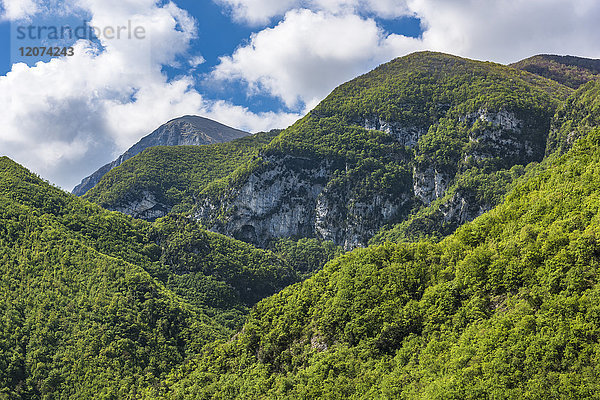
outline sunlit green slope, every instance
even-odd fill
[[[313,277],[257,304],[242,332],[229,342],[221,343],[169,378],[165,398],[307,399],[328,398],[379,399],[483,399],[597,398],[600,388],[600,283],[597,276],[600,256],[600,129],[596,128],[544,172],[517,187],[502,204],[439,243],[387,244],[358,250],[338,258]]]
[[[0,161],[0,398],[19,399],[131,399],[145,386],[155,384],[169,372],[214,339],[227,337],[251,305],[298,279],[294,271],[275,255],[225,237],[201,230],[197,224],[181,219],[164,219],[153,225],[118,213],[111,213],[45,183],[4,156]]]

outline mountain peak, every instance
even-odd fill
[[[144,138],[140,142],[147,138],[152,139],[158,139],[165,138],[165,134],[180,134],[184,139],[176,145],[200,145],[226,142],[249,135],[248,133],[225,125],[210,119],[203,117],[191,115],[187,115],[173,119],[164,124],[151,134]],[[175,137],[171,139],[179,139]],[[167,140],[171,138],[167,137]]]
[[[111,163],[105,165],[89,176],[83,179],[80,184],[73,189],[72,193],[78,196],[81,196],[94,187],[107,172],[150,147],[161,146],[196,145],[203,145],[226,142],[249,135],[247,132],[232,128],[213,120],[198,116],[187,115],[173,119],[162,125],[150,134],[146,136]]]

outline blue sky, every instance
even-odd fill
[[[201,115],[249,132],[287,127],[311,109],[337,86],[390,60],[420,50],[441,51],[475,59],[509,63],[540,53],[568,54],[600,59],[598,20],[600,16],[600,2],[588,0],[506,0],[502,2],[463,0],[222,0],[0,0],[0,119],[4,128],[0,131],[0,155],[6,155],[68,191],[83,178],[114,158],[164,122],[185,114]],[[115,40],[102,36],[73,43],[50,42],[53,46],[74,45],[74,56],[39,59],[18,56],[18,49],[35,43],[15,39],[14,31],[18,26],[79,24],[81,20],[104,29],[131,23],[149,33],[143,40]]]
[[[199,75],[208,74],[218,63],[219,57],[232,54],[236,48],[242,44],[247,43],[252,33],[257,31],[258,27],[251,27],[245,24],[234,23],[226,10],[211,1],[181,0],[176,3],[188,11],[198,22],[198,38],[192,41],[190,54],[181,57],[200,55],[206,60],[194,72]],[[278,110],[283,107],[281,102],[268,96],[255,96],[250,100],[242,86],[238,84],[220,85],[218,89],[199,80],[196,87],[204,93],[208,98],[228,100],[236,104],[246,105],[254,112]],[[181,69],[165,66],[164,71],[171,78],[186,71]]]

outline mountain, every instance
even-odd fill
[[[511,65],[512,67],[548,78],[567,86],[575,89],[592,80],[600,80],[600,60],[583,58],[571,56],[547,55],[543,55],[537,55],[518,62]]]
[[[202,145],[226,142],[249,135],[248,133],[229,127],[215,121],[206,118],[195,116],[185,116],[170,121],[163,125],[147,136],[144,137],[113,162],[105,165],[91,175],[83,179],[82,182],[73,189],[72,193],[78,196],[82,196],[95,186],[101,179],[108,172],[130,158],[140,153],[145,149],[156,146]]]
[[[75,201],[68,195],[46,184],[7,158],[0,158],[0,300],[0,390],[2,397],[12,399],[68,398],[125,398],[135,395],[144,381],[157,381],[195,348],[227,334],[227,330],[210,320],[204,312],[196,310],[176,299],[139,264],[131,263],[132,258],[113,257],[122,250],[134,245],[137,238],[125,239],[118,228],[130,228],[131,220],[109,214],[90,204]]]
[[[559,106],[551,120],[546,146],[545,157],[542,163],[532,163],[525,166],[517,165],[509,170],[501,170],[485,175],[472,175],[468,173],[461,175],[457,188],[451,188],[445,196],[446,200],[439,201],[411,216],[401,223],[379,232],[370,242],[375,244],[390,241],[409,241],[418,237],[424,232],[430,234],[436,232],[448,234],[450,230],[443,223],[446,219],[448,207],[444,203],[451,199],[456,198],[458,189],[462,198],[471,199],[464,204],[477,204],[483,202],[489,205],[499,204],[506,194],[519,183],[527,180],[548,166],[553,159],[569,150],[575,141],[584,136],[592,129],[600,123],[600,109],[596,106],[598,97],[600,93],[600,86],[593,81],[581,87],[568,98]],[[439,238],[444,235],[433,235]],[[449,226],[453,230],[456,226]]]
[[[555,135],[566,135],[573,139],[574,132],[558,132],[567,128],[554,113],[565,98],[573,92],[566,86],[578,87],[598,77],[600,61],[568,56],[538,55],[508,66],[473,61],[442,54],[424,52],[395,60],[338,88],[303,120],[278,135],[242,140],[231,146],[215,145],[210,152],[158,148],[113,171],[86,198],[108,208],[149,220],[174,212],[192,213],[213,230],[262,246],[279,237],[313,237],[334,242],[348,248],[387,241],[409,241],[425,236],[438,239],[450,233],[463,223],[494,207],[517,182],[535,173],[541,160],[554,152],[560,140]],[[343,137],[362,148],[359,156],[355,150],[338,152],[336,141],[318,144],[324,140]],[[302,157],[293,155],[298,149],[272,150],[282,141],[300,141]],[[528,104],[519,104],[521,116],[507,109],[517,102],[509,91],[521,93]],[[374,143],[385,140],[399,146],[395,150],[378,152]],[[545,109],[542,117],[536,97],[541,92],[544,97]],[[364,154],[376,164],[358,167]],[[268,164],[266,175],[260,175],[257,169],[260,163]],[[234,182],[240,174],[248,174],[249,183]],[[322,166],[321,152],[335,155]],[[359,128],[365,128],[372,137],[359,138]],[[384,181],[383,176],[403,179],[405,183]],[[255,184],[274,183],[255,192]],[[246,145],[248,152],[241,157],[237,150]],[[488,103],[495,104],[496,111],[488,111]],[[332,126],[316,126],[330,120]],[[536,138],[526,137],[537,129]],[[338,116],[342,121],[331,121],[332,116]],[[306,169],[301,163],[316,165]],[[537,142],[535,150],[531,146],[532,140]],[[393,186],[399,193],[389,193]],[[334,126],[337,132],[328,132]]]
[[[295,270],[277,255],[202,229],[197,223],[181,218],[166,218],[152,224],[118,213],[110,212],[49,185],[4,156],[0,164],[0,397],[12,399],[34,399],[135,398],[144,386],[156,384],[172,369],[181,364],[205,345],[217,339],[226,339],[240,326],[248,309],[258,301],[299,280]]]
[[[0,157],[0,399],[178,399],[575,399],[599,397],[600,385],[600,82],[592,80],[575,90],[557,82],[507,66],[474,61],[437,53],[418,53],[387,64],[340,87],[307,116],[285,131],[250,137],[222,145],[147,149],[107,175],[124,186],[107,185],[97,196],[125,199],[129,189],[167,191],[163,200],[173,201],[175,212],[151,222],[108,210],[50,185],[6,157]],[[313,237],[277,238],[261,225],[283,235],[306,215],[325,216]],[[267,250],[205,229],[226,230],[245,220],[244,233],[268,240]],[[344,253],[333,242],[320,240],[337,229],[336,243],[352,247],[352,236],[373,244]]]
[[[335,259],[313,277],[262,301],[255,307],[241,332],[229,341],[211,347],[184,368],[174,371],[164,384],[146,393],[157,399],[207,399],[211,398],[318,399],[344,398],[361,399],[594,399],[600,391],[600,274],[600,126],[589,119],[580,123],[587,132],[538,174],[516,186],[499,206],[466,224],[440,242],[390,243],[357,250]],[[580,101],[570,101],[578,115],[598,113],[600,82],[588,84],[575,98],[588,100],[584,107]],[[577,121],[570,121],[571,128],[579,129]]]
[[[206,151],[156,149],[113,170],[87,198],[106,207],[150,220],[171,211],[188,213],[212,230],[263,247],[281,237],[306,237],[329,241],[348,249],[386,240],[411,240],[423,236],[440,238],[498,204],[514,184],[544,158],[554,113],[573,90],[557,82],[506,66],[470,60],[439,53],[423,52],[399,58],[337,88],[303,119],[274,137],[272,141],[252,141],[252,155],[239,156],[237,149],[247,141],[226,146],[218,145]],[[217,159],[229,159],[216,172],[211,157],[214,151]]]
[[[159,146],[148,148],[138,155],[126,161],[106,174],[95,187],[90,190],[82,197],[105,208],[148,220],[152,220],[164,216],[171,211],[180,212],[190,211],[195,202],[194,197],[212,181],[224,177],[253,157],[257,150],[267,144],[277,135],[277,130],[269,133],[258,133],[228,142],[201,146]]]
[[[553,115],[560,104],[572,93],[572,89],[553,81],[503,65],[474,61],[439,53],[421,52],[397,59],[337,88],[305,117],[280,134],[253,159],[225,178],[211,183],[198,196],[193,216],[212,230],[261,246],[278,237],[313,237],[331,241],[348,249],[366,245],[382,227],[395,225],[420,214],[429,207],[437,208],[434,220],[420,221],[410,236],[430,235],[442,237],[496,205],[514,180],[524,174],[529,163],[542,161]]]

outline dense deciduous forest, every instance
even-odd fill
[[[593,398],[598,391],[600,322],[598,268],[599,262],[600,130],[596,129],[547,170],[515,189],[503,204],[438,243],[385,244],[357,250],[334,260],[315,276],[257,304],[240,334],[230,341],[211,347],[185,368],[172,373],[165,398],[472,398]]]
[[[227,337],[240,327],[249,308],[258,301],[299,280],[301,274],[319,268],[310,262],[322,263],[327,256],[315,251],[315,258],[295,259],[283,256],[201,229],[198,224],[182,217],[167,217],[153,224],[115,212],[109,212],[51,186],[5,157],[0,160],[0,256],[2,272],[0,278],[2,325],[0,345],[0,372],[1,392],[9,398],[124,398],[135,396],[141,387],[156,383],[170,370],[213,340]]]

